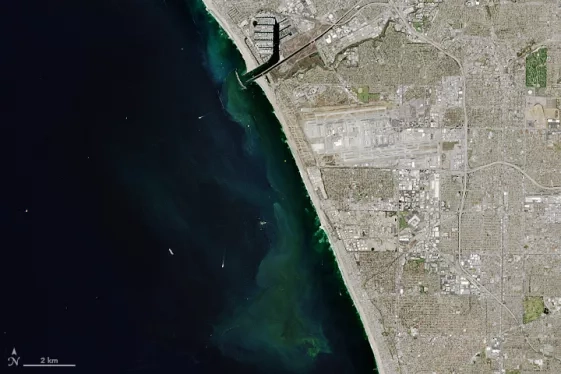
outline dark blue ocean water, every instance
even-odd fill
[[[62,363],[75,363],[79,373],[360,373],[373,371],[374,360],[360,322],[343,284],[271,108],[257,86],[242,92],[231,71],[244,68],[238,52],[197,2],[147,0],[101,1],[40,1],[3,3],[0,17],[2,94],[0,149],[3,168],[0,207],[0,245],[3,255],[3,347],[7,357],[15,346],[21,363],[38,363],[41,357],[55,358]]]

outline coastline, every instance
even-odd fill
[[[314,189],[301,159],[297,152],[296,144],[289,130],[281,108],[272,89],[263,76],[255,81],[261,88],[270,103],[286,137],[289,148],[297,166],[313,206],[319,218],[321,226],[327,236],[346,288],[360,317],[362,325],[367,337],[376,361],[377,372],[381,374],[397,373],[396,367],[391,360],[389,351],[386,347],[382,348],[375,339],[375,334],[381,341],[383,326],[376,325],[377,319],[371,319],[369,324],[367,316],[371,315],[373,311],[367,311],[364,302],[370,304],[370,300],[363,300],[358,293],[359,289],[355,286],[360,284],[358,277],[351,275],[357,271],[355,264],[350,259],[342,242],[336,238],[330,227],[326,216],[321,207],[321,202]],[[233,29],[216,8],[212,0],[202,0],[207,11],[217,22],[233,42],[245,61],[248,72],[259,65],[250,50],[246,47],[244,39],[240,36],[240,32]]]

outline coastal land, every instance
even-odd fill
[[[281,125],[286,136],[286,140],[299,170],[304,184],[320,221],[322,228],[327,236],[346,287],[362,321],[369,342],[376,358],[378,373],[383,374],[395,372],[391,365],[391,356],[388,350],[376,344],[376,335],[382,336],[381,325],[368,324],[366,317],[374,312],[371,305],[364,305],[364,301],[361,302],[360,296],[357,292],[360,279],[352,274],[357,272],[356,265],[348,258],[344,258],[348,254],[342,242],[336,238],[333,232],[329,228],[329,224],[324,212],[322,211],[317,192],[311,182],[307,173],[303,172],[306,168],[297,151],[297,146],[288,127],[281,108],[272,89],[264,76],[255,81],[261,88],[274,109],[275,114]],[[227,21],[217,8],[212,0],[204,0],[207,11],[217,22],[235,44],[242,56],[246,64],[247,71],[251,71],[260,65],[245,42],[245,37]],[[381,357],[386,359],[380,363]]]
[[[270,19],[281,24],[280,63],[256,80],[274,109],[311,200],[330,243],[344,281],[363,324],[380,373],[490,373],[561,372],[561,340],[554,332],[561,329],[561,145],[561,35],[561,4],[554,0],[535,3],[440,1],[351,1],[325,2],[204,0],[206,8],[237,46],[249,71],[266,62],[272,51],[267,26]]]
[[[276,98],[275,94],[264,76],[255,81],[262,89],[273,108],[286,136],[286,140],[299,170],[304,184],[320,221],[322,228],[327,236],[346,287],[362,321],[369,342],[375,355],[378,373],[383,374],[397,372],[393,366],[390,352],[382,346],[376,343],[376,336],[382,337],[383,330],[381,324],[368,323],[367,316],[374,314],[370,302],[361,300],[360,296],[357,292],[360,284],[360,278],[352,275],[358,273],[356,266],[351,260],[343,244],[329,228],[330,226],[325,214],[322,210],[316,190],[312,184],[307,173],[303,172],[306,168],[297,151],[298,149],[295,141],[287,126],[287,122],[283,115],[283,111]],[[247,71],[251,71],[260,65],[246,44],[244,36],[229,23],[216,7],[212,0],[203,0],[208,12],[214,18],[235,44],[242,56],[246,64]]]
[[[391,363],[391,356],[388,350],[381,347],[376,343],[376,335],[382,336],[383,330],[380,325],[369,323],[366,317],[373,314],[372,306],[361,300],[357,287],[360,283],[360,279],[352,275],[357,273],[356,265],[348,258],[348,254],[343,244],[329,228],[330,226],[325,214],[322,210],[316,190],[312,184],[307,173],[303,172],[306,168],[297,151],[297,145],[287,126],[287,122],[283,115],[283,111],[276,98],[275,94],[264,76],[255,81],[262,89],[273,108],[286,136],[287,143],[291,151],[309,196],[316,211],[322,227],[327,236],[335,257],[344,282],[362,321],[368,340],[376,358],[377,369],[380,374],[396,372]],[[203,0],[208,12],[213,17],[232,40],[240,52],[246,64],[247,71],[251,71],[260,65],[245,42],[245,37],[228,22],[216,7],[212,0]]]

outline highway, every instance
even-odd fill
[[[508,166],[518,171],[522,174],[535,185],[540,188],[547,190],[552,190],[561,191],[561,186],[552,186],[550,187],[542,185],[536,181],[522,169],[516,165],[508,162],[500,161],[496,161],[491,163],[477,167],[467,171],[468,174],[482,170],[491,167],[495,165],[503,165]]]

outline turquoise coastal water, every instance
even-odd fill
[[[252,363],[262,369],[283,372],[331,372],[373,372],[375,367],[372,353],[355,309],[343,283],[332,253],[307,194],[287,145],[279,123],[261,89],[255,84],[242,91],[232,70],[245,71],[245,65],[234,45],[211,17],[205,14],[199,3],[196,9],[199,27],[205,22],[206,64],[216,83],[221,86],[221,95],[225,108],[233,120],[244,129],[244,151],[251,157],[260,160],[269,186],[252,186],[232,180],[219,181],[241,199],[260,206],[261,217],[269,242],[255,275],[255,283],[245,298],[231,296],[230,305],[215,324],[212,342],[226,355],[243,362]]]

